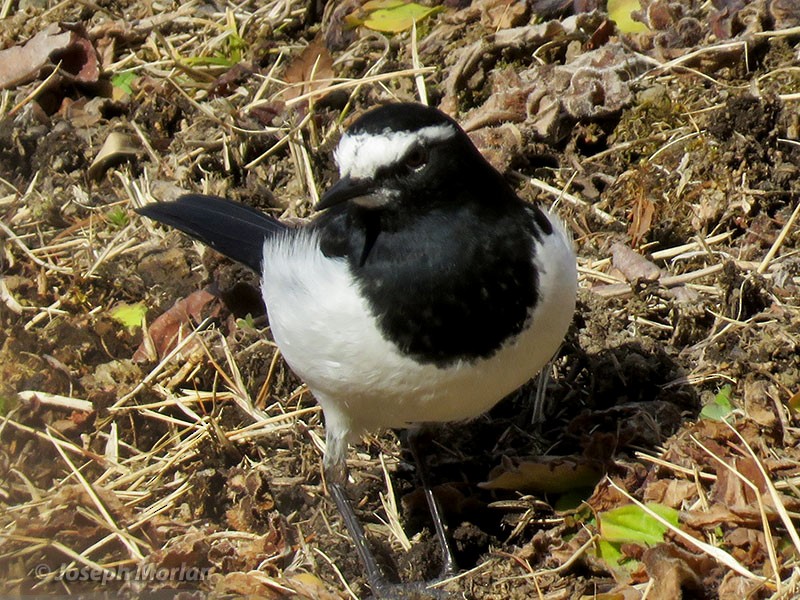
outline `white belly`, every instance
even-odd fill
[[[490,357],[441,367],[422,363],[401,354],[393,343],[384,339],[365,300],[357,294],[357,287],[344,260],[325,258],[319,250],[317,238],[308,234],[278,242],[273,240],[265,244],[262,290],[274,338],[288,364],[304,380],[323,408],[329,433],[347,443],[367,430],[383,427],[403,427],[413,423],[461,420],[480,415],[534,376],[557,350],[571,321],[575,306],[576,278],[575,258],[571,245],[559,224],[555,224],[558,234],[547,236],[535,260],[539,275],[539,303],[525,330]]]

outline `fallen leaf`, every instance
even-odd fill
[[[485,95],[487,100],[467,113],[462,119],[468,131],[509,122],[518,123],[524,140],[530,137],[555,142],[565,137],[576,120],[597,119],[607,117],[620,111],[632,101],[631,74],[641,72],[644,67],[644,62],[619,43],[610,43],[595,50],[580,54],[563,65],[535,64],[526,69],[510,68],[487,72],[483,66],[493,56],[501,57],[508,53],[534,52],[535,48],[552,40],[573,34],[575,23],[584,23],[591,28],[587,15],[580,15],[568,28],[566,23],[552,22],[500,30],[489,39],[483,39],[459,51],[445,83],[445,95],[440,104],[442,110],[454,114],[459,111],[459,98],[471,93]],[[488,79],[490,91],[485,93]]]
[[[732,412],[733,408],[730,398],[732,387],[729,383],[721,388],[712,401],[705,405],[700,412],[700,417],[707,419],[721,421]]]
[[[147,308],[143,302],[132,304],[120,303],[109,311],[109,316],[114,320],[126,327],[131,334],[143,325],[144,320],[147,310]]]
[[[175,348],[182,338],[189,334],[194,324],[201,322],[206,317],[218,317],[222,310],[222,304],[217,295],[207,288],[196,291],[185,298],[176,302],[170,309],[158,317],[148,329],[141,344],[132,357],[133,362],[145,362],[155,360],[163,357]],[[183,350],[184,355],[190,355],[199,342],[191,344]],[[153,351],[157,356],[151,356]]]
[[[661,270],[653,263],[624,244],[617,242],[612,245],[611,249],[613,266],[619,270],[625,277],[628,281],[633,282],[642,280],[647,281],[655,281],[659,279],[661,275]]]
[[[14,46],[0,51],[0,89],[10,89],[33,80],[60,63],[61,72],[71,79],[85,83],[96,82],[99,77],[99,66],[96,52],[91,42],[85,35],[81,28],[68,28],[57,23],[51,23],[22,46]]]
[[[609,542],[629,542],[650,545],[654,545],[662,542],[668,527],[637,505],[630,504],[597,514],[600,532],[603,539]],[[647,503],[647,508],[673,525],[678,526],[678,511],[667,506],[655,503]]]
[[[600,479],[603,473],[596,462],[578,457],[541,457],[536,459],[523,461],[517,464],[506,458],[501,465],[495,468],[490,472],[488,481],[477,484],[484,489],[501,489],[532,492],[562,493],[580,488],[592,488]]]
[[[428,17],[441,11],[443,7],[428,7],[412,2],[406,2],[402,0],[370,0],[363,5],[360,10],[353,13],[346,18],[346,22],[351,26],[361,26],[384,33],[399,33],[411,29],[415,22],[418,23]]]
[[[94,179],[98,179],[109,168],[129,158],[136,157],[142,152],[133,136],[120,132],[111,132],[106,139],[95,158],[92,162],[87,171],[89,176]]]
[[[647,485],[644,494],[643,499],[646,503],[651,502],[656,502],[677,509],[697,498],[697,487],[693,481],[682,480],[678,479],[660,479]]]
[[[744,409],[747,416],[766,429],[774,429],[780,425],[780,419],[777,413],[776,403],[771,399],[779,396],[774,384],[761,380],[747,380],[744,386]]]
[[[500,29],[504,29],[520,25],[525,18],[529,10],[528,3],[520,0],[484,0],[480,2],[481,18],[481,23],[486,29],[495,31]]]
[[[616,23],[618,29],[621,33],[628,34],[643,33],[649,31],[647,25],[633,18],[633,12],[641,10],[640,0],[608,0],[607,7],[608,16]]]
[[[334,78],[333,59],[330,53],[322,41],[317,39],[306,46],[303,50],[288,66],[283,75],[285,82],[291,85],[286,88],[283,94],[284,98],[288,100],[312,92],[323,89],[331,85],[330,79]]]
[[[673,544],[660,544],[653,548],[649,548],[643,555],[642,560],[652,583],[647,595],[650,600],[673,600],[687,597],[696,597],[702,595],[703,585],[702,578],[710,572],[715,566],[713,559],[706,555],[695,555]],[[691,596],[683,592],[695,592]]]

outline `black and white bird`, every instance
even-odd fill
[[[576,293],[576,262],[572,244],[560,221],[543,209],[520,200],[502,176],[483,157],[455,121],[437,109],[411,102],[381,106],[360,116],[344,133],[334,153],[341,179],[325,192],[316,208],[323,212],[304,226],[294,228],[247,206],[217,197],[187,194],[175,201],[147,205],[138,212],[184,232],[259,272],[272,335],[288,365],[307,385],[323,409],[326,431],[324,466],[329,487],[355,543],[374,593],[385,584],[345,493],[347,447],[366,432],[380,428],[405,428],[424,423],[466,420],[480,415],[536,375],[558,349],[573,317]],[[445,553],[445,565],[453,567],[434,499],[426,485],[426,492]]]

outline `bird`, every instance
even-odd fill
[[[301,225],[289,224],[244,204],[208,195],[186,194],[173,201],[149,203],[137,210],[142,215],[183,232],[259,273],[271,333],[286,363],[303,380],[323,410],[326,431],[323,470],[327,485],[352,538],[374,595],[396,598],[367,544],[364,531],[346,494],[348,446],[366,433],[385,428],[418,430],[424,424],[469,420],[484,413],[535,376],[558,350],[574,317],[578,272],[572,240],[560,219],[540,206],[521,200],[504,177],[483,156],[455,120],[437,108],[407,101],[376,106],[358,116],[346,129],[333,152],[340,178],[320,196],[315,216]],[[445,572],[456,568],[442,520],[418,451],[411,445],[442,549]]]

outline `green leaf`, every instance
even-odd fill
[[[131,85],[137,77],[135,73],[130,71],[118,73],[112,76],[111,81],[112,86],[118,88],[127,94],[132,95],[133,91]]]
[[[598,518],[600,525],[600,532],[602,539],[608,542],[622,542],[654,545],[662,542],[668,527],[637,505],[630,504],[598,514]],[[656,503],[650,503],[646,505],[649,510],[663,518],[672,525],[677,526],[679,513],[675,509]]]
[[[705,419],[721,421],[733,411],[733,407],[730,398],[733,387],[729,384],[725,384],[719,391],[713,400],[704,406],[700,413],[700,417]]]
[[[595,547],[595,552],[596,556],[604,561],[611,568],[615,570],[624,568],[623,563],[627,562],[630,566],[634,566],[636,561],[631,561],[625,557],[620,548],[620,544],[613,544],[603,539],[599,539]]]
[[[143,325],[145,316],[147,309],[143,302],[133,304],[127,304],[123,303],[118,305],[109,311],[109,316],[114,320],[126,327],[131,334]]]
[[[348,21],[355,25],[362,25],[367,28],[384,33],[399,33],[411,29],[414,23],[422,20],[442,10],[442,7],[427,7],[414,2],[405,2],[401,0],[372,0],[362,5],[362,10],[367,12],[366,18],[353,18]]]
[[[619,31],[624,34],[630,34],[643,33],[649,31],[649,28],[643,23],[632,19],[632,11],[641,10],[640,0],[608,0],[607,5],[607,12],[611,20],[615,22]]]

